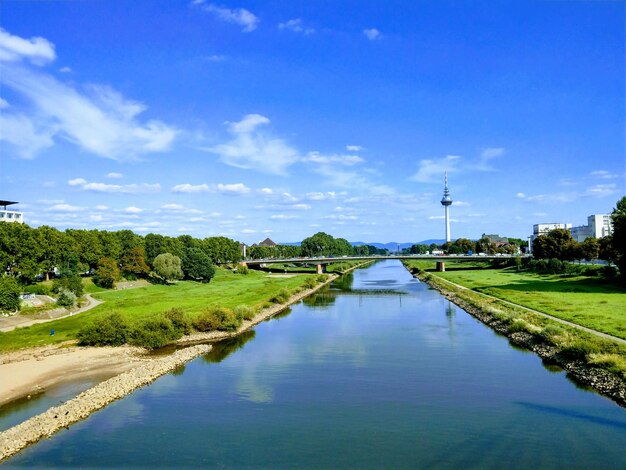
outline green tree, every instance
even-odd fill
[[[169,253],[165,253],[157,256],[154,261],[154,272],[158,278],[167,283],[175,280],[183,278],[183,273],[181,265],[181,259],[178,257]]]
[[[182,267],[183,271],[187,277],[196,280],[207,282],[215,275],[215,268],[209,257],[199,248],[188,248],[185,253],[182,259]]]
[[[614,250],[616,257],[616,263],[619,269],[622,280],[626,281],[626,195],[618,201],[611,215],[613,227],[613,232],[611,238],[612,249]]]
[[[102,257],[99,262],[92,281],[97,285],[104,288],[112,288],[115,286],[115,282],[119,280],[121,276],[119,268],[115,260],[111,258]]]
[[[301,248],[303,256],[311,257],[320,256],[329,256],[334,254],[335,244],[334,238],[330,235],[323,232],[318,232],[312,236],[304,239],[301,244]]]
[[[146,275],[149,273],[150,269],[145,260],[145,251],[143,247],[139,246],[136,246],[129,249],[123,256],[121,260],[121,269],[124,276],[129,279],[132,279]]]
[[[21,289],[15,278],[3,274],[0,278],[0,311],[5,312],[10,312],[19,311],[20,307],[20,301],[19,297]]]
[[[600,245],[597,239],[592,237],[589,237],[584,240],[580,247],[581,251],[581,255],[584,259],[589,260],[593,260],[599,258],[600,249]]]

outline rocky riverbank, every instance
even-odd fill
[[[16,453],[27,446],[43,438],[49,437],[61,429],[86,418],[92,413],[104,407],[114,401],[127,395],[136,389],[152,382],[161,376],[179,367],[195,357],[210,351],[211,345],[197,345],[176,351],[171,355],[152,360],[101,383],[82,393],[77,397],[47,411],[31,418],[20,424],[0,433],[0,461]]]
[[[579,359],[574,359],[563,353],[562,349],[544,340],[540,337],[524,331],[510,332],[509,323],[498,318],[492,314],[471,304],[453,292],[446,289],[438,283],[433,281],[431,277],[418,273],[413,273],[414,276],[438,291],[449,300],[500,334],[507,337],[514,344],[534,352],[548,363],[555,364],[566,370],[568,374],[578,382],[585,385],[610,398],[621,406],[626,408],[626,382],[608,370],[595,366]]]

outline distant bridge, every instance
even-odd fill
[[[330,257],[307,257],[276,259],[264,259],[244,260],[241,263],[251,267],[274,264],[313,264],[317,266],[318,273],[322,273],[324,264],[338,263],[346,261],[361,261],[398,260],[422,260],[433,261],[437,263],[437,269],[441,271],[445,271],[445,261],[475,261],[498,260],[514,258],[518,256],[525,257],[529,257],[532,255],[518,255],[498,254],[496,255],[390,255],[386,256],[376,255],[354,256]]]

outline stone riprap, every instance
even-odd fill
[[[59,406],[51,408],[45,412],[29,419],[20,424],[0,433],[0,461],[9,457],[29,445],[50,436],[61,429],[85,418],[95,411],[104,407],[114,401],[127,395],[136,389],[152,382],[161,376],[179,367],[198,356],[211,350],[211,345],[197,345],[177,351],[171,355],[150,361],[103,382],[93,387]]]

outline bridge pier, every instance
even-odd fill
[[[317,274],[323,274],[323,265],[321,264],[317,264],[316,266],[316,270]]]
[[[436,270],[439,272],[445,272],[445,262],[443,261],[437,261],[437,265]]]

